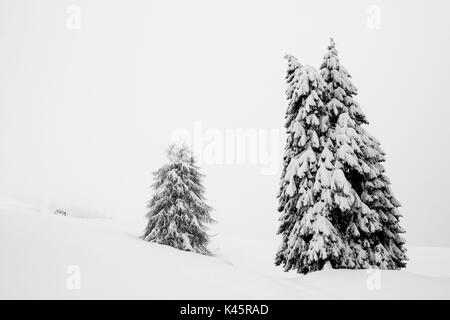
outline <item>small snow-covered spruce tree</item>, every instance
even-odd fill
[[[405,254],[404,241],[400,234],[404,232],[399,225],[400,214],[397,209],[400,205],[393,195],[389,187],[389,181],[385,175],[383,166],[384,154],[378,141],[369,134],[363,126],[368,122],[358,103],[354,100],[357,90],[350,80],[351,76],[348,72],[340,63],[333,39],[332,38],[320,69],[320,73],[325,83],[323,98],[330,120],[330,126],[327,134],[332,142],[330,149],[333,155],[333,176],[340,177],[334,181],[340,184],[333,196],[334,208],[334,223],[352,249],[353,253],[346,266],[350,268],[367,268],[373,266],[385,269],[396,269],[404,266]]]
[[[144,240],[171,246],[178,249],[209,255],[210,253],[207,248],[209,238],[206,225],[215,221],[210,217],[211,208],[205,203],[204,190],[202,183],[203,175],[199,172],[199,168],[196,164],[192,153],[187,146],[172,144],[168,150],[168,156],[169,162],[154,173],[155,181],[153,185],[154,194],[148,204],[149,212],[147,213],[148,223],[143,236]]]
[[[345,246],[338,231],[331,222],[331,154],[328,148],[329,142],[325,135],[328,129],[328,117],[321,98],[324,84],[318,72],[313,67],[300,65],[294,57],[286,56],[288,63],[287,81],[288,87],[286,92],[289,102],[285,118],[286,124],[287,138],[283,162],[283,168],[278,196],[279,203],[278,210],[281,214],[278,234],[282,234],[282,242],[275,259],[275,265],[284,265],[284,270],[296,269],[298,272],[305,273],[322,269],[326,265],[336,268],[341,266],[346,250]]]

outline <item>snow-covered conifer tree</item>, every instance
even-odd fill
[[[210,254],[207,248],[209,238],[206,225],[215,221],[210,216],[211,208],[205,203],[204,190],[202,183],[202,176],[191,152],[185,145],[174,145],[169,146],[168,153],[169,162],[153,174],[155,181],[153,185],[154,194],[148,204],[149,211],[146,215],[148,222],[143,238],[145,240],[171,246],[181,250],[197,252],[203,254]]]
[[[406,266],[406,250],[404,247],[405,241],[401,234],[405,232],[401,227],[398,220],[402,217],[398,210],[400,204],[394,196],[390,186],[390,182],[385,173],[384,165],[381,163],[385,161],[385,153],[381,148],[379,142],[373,137],[366,133],[367,140],[367,145],[370,145],[372,149],[367,149],[365,153],[368,161],[372,163],[375,173],[373,178],[365,180],[362,184],[362,188],[361,199],[372,209],[377,212],[380,218],[381,228],[375,234],[374,246],[372,260],[372,264],[385,269],[397,269]]]
[[[332,38],[320,69],[320,73],[325,83],[324,93],[322,98],[328,112],[330,123],[327,136],[331,139],[330,149],[334,157],[333,170],[333,177],[337,177],[333,185],[336,189],[333,194],[335,225],[343,234],[353,251],[347,267],[364,268],[375,266],[385,269],[393,269],[405,266],[404,241],[400,235],[403,231],[399,225],[400,214],[397,209],[400,205],[393,195],[382,165],[384,154],[378,141],[369,134],[363,126],[368,122],[358,103],[354,100],[357,90],[350,80],[351,76],[348,72],[340,63],[334,42]]]
[[[328,129],[328,117],[321,98],[324,84],[318,72],[310,66],[301,66],[293,56],[286,56],[288,63],[287,81],[288,87],[286,92],[289,102],[286,114],[286,121],[287,139],[283,161],[284,165],[278,194],[279,204],[278,210],[281,214],[278,234],[282,234],[282,243],[277,253],[275,261],[276,265],[284,264],[284,271],[295,269],[299,272],[305,273],[321,269],[326,265],[333,267],[340,267],[343,263],[347,250],[338,230],[332,225],[331,198],[331,154],[327,147],[329,143],[325,136]]]

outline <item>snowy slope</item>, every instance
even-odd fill
[[[410,265],[406,271],[380,271],[376,288],[367,285],[372,275],[366,270],[330,270],[313,273],[306,276],[293,272],[285,273],[273,266],[273,257],[277,244],[277,239],[265,241],[223,236],[215,237],[212,246],[216,256],[208,257],[176,250],[169,247],[144,242],[138,238],[141,226],[129,225],[121,221],[106,219],[83,219],[51,215],[48,211],[28,205],[2,200],[0,206],[0,298],[44,298],[77,299],[81,298],[194,299],[258,299],[377,298],[450,298],[450,248],[437,248],[417,247],[409,248]],[[81,273],[81,289],[69,290],[66,284],[69,278],[68,267],[73,265],[78,266]]]

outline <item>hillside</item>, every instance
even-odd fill
[[[207,257],[145,242],[139,239],[140,226],[111,219],[85,219],[57,216],[39,208],[10,201],[2,201],[0,205],[0,298],[53,299],[98,299],[102,298],[137,299],[285,299],[350,298],[376,299],[413,298],[435,299],[450,298],[450,248],[410,247],[409,251],[410,263],[405,271],[383,271],[378,275],[369,274],[368,270],[326,270],[304,276],[293,272],[285,273],[273,266],[273,256],[278,242],[219,236],[215,237],[211,247],[215,253],[215,257]],[[67,285],[72,265],[80,267],[80,290],[69,290]],[[376,287],[366,284],[375,278]]]

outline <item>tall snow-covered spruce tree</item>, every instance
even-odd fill
[[[336,268],[341,266],[346,250],[345,245],[338,231],[332,224],[331,189],[331,172],[330,153],[326,136],[329,124],[329,120],[321,98],[323,94],[324,83],[319,74],[313,67],[300,65],[293,56],[285,56],[288,60],[288,69],[287,80],[288,84],[287,95],[289,103],[285,118],[285,126],[288,135],[285,150],[283,170],[278,197],[279,201],[278,210],[282,213],[278,233],[282,235],[282,243],[276,256],[276,265],[283,264],[285,271],[296,269],[300,272],[305,273],[322,269],[326,265]]]
[[[168,156],[169,162],[154,173],[155,181],[153,185],[154,194],[148,204],[149,212],[147,213],[148,223],[142,238],[147,241],[171,246],[178,249],[209,255],[210,253],[207,248],[209,238],[206,225],[215,221],[210,217],[211,208],[205,203],[204,190],[202,183],[203,176],[200,172],[191,151],[184,145],[172,144],[168,150]]]
[[[406,258],[403,239],[400,234],[404,232],[399,225],[399,204],[393,195],[382,163],[385,159],[379,142],[362,126],[369,123],[354,97],[357,93],[348,73],[339,61],[333,39],[331,41],[319,72],[308,66],[303,66],[292,56],[288,55],[287,90],[288,108],[286,114],[287,139],[284,157],[284,164],[278,197],[281,224],[278,233],[282,235],[282,243],[276,255],[276,265],[283,264],[286,271],[292,269],[305,273],[322,269],[327,265],[333,268],[368,268],[397,269],[404,266]]]
[[[404,246],[405,240],[400,236],[404,231],[399,224],[400,213],[397,211],[400,204],[395,198],[390,187],[390,183],[385,174],[385,170],[382,164],[385,160],[385,154],[377,140],[367,132],[364,127],[368,122],[359,105],[354,98],[357,93],[356,87],[352,84],[350,75],[340,62],[334,42],[332,38],[329,44],[320,69],[320,73],[326,85],[324,91],[323,100],[330,118],[330,136],[334,142],[335,168],[341,168],[344,173],[344,177],[352,189],[352,199],[346,199],[351,206],[345,210],[341,208],[335,212],[344,218],[341,228],[353,251],[354,268],[365,268],[373,266],[384,269],[397,269],[405,266],[406,255]]]

